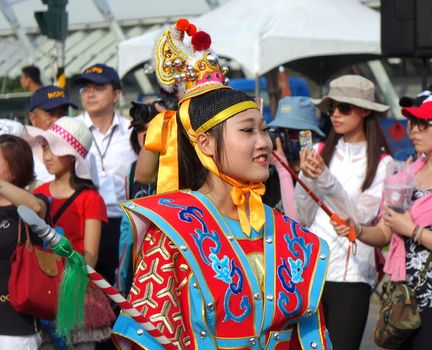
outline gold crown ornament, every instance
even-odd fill
[[[227,66],[220,64],[218,56],[210,49],[211,41],[210,35],[202,31],[197,31],[196,27],[186,19],[179,19],[174,26],[166,29],[156,43],[155,64],[155,70],[157,78],[161,87],[171,93],[177,86],[182,86],[185,91],[186,95],[192,95],[217,88],[229,84],[229,80],[226,76],[229,70]],[[185,33],[190,37],[190,45],[184,43]]]
[[[179,189],[179,174],[177,128],[177,116],[203,166],[212,173],[233,186],[231,193],[232,200],[238,209],[240,223],[242,230],[246,235],[250,235],[252,228],[258,232],[263,227],[265,219],[264,208],[261,198],[265,191],[265,186],[261,183],[245,184],[220,172],[213,157],[207,155],[202,152],[196,141],[198,134],[205,132],[235,115],[249,109],[259,109],[254,100],[245,93],[231,89],[228,85],[229,79],[225,76],[228,72],[228,67],[221,65],[217,56],[210,48],[211,38],[206,32],[197,31],[195,26],[185,19],[179,19],[175,26],[164,31],[156,43],[155,62],[155,72],[160,85],[165,90],[172,92],[179,87],[184,89],[185,95],[179,102],[179,109],[177,113],[169,110],[159,114],[149,123],[145,143],[145,148],[160,153],[159,162],[157,192],[162,193]],[[208,113],[189,114],[189,108],[192,102],[210,92],[219,96],[219,103],[209,107]],[[184,43],[185,33],[191,38],[190,43]]]

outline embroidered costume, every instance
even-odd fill
[[[124,207],[136,230],[148,227],[142,246],[142,256],[138,261],[134,283],[129,297],[135,307],[180,349],[283,349],[290,343],[290,349],[328,349],[328,340],[321,314],[318,308],[328,259],[328,245],[294,221],[265,206],[266,224],[259,233],[253,232],[248,240],[241,231],[237,222],[223,217],[206,197],[199,193],[174,192],[169,194],[147,197],[124,203]],[[137,324],[125,315],[121,315],[114,327],[113,336],[118,346],[124,349],[133,349],[131,340],[145,349],[163,349]]]
[[[264,178],[268,168],[253,159],[268,159],[270,155],[270,141],[255,101],[248,94],[227,88],[226,68],[220,65],[218,58],[209,48],[211,41],[208,34],[197,31],[194,25],[183,19],[177,22],[175,27],[166,29],[157,42],[155,64],[157,78],[165,90],[182,83],[187,94],[179,103],[179,112],[167,111],[156,116],[149,124],[145,142],[146,149],[160,153],[157,189],[158,195],[123,202],[123,207],[131,221],[134,232],[134,251],[135,275],[129,298],[135,308],[155,328],[147,331],[126,314],[120,315],[113,329],[113,340],[120,349],[258,349],[331,349],[320,306],[320,300],[328,262],[328,247],[325,242],[290,219],[263,205],[261,197],[266,189],[259,179]],[[246,115],[260,125],[258,137],[260,143],[253,141],[247,145],[259,154],[246,163],[244,171],[259,169],[261,176],[251,176],[249,181],[240,181],[241,175],[226,175],[217,161],[218,151],[213,155],[205,154],[196,139],[210,135],[214,141],[223,143],[223,136],[215,137],[212,133],[222,129],[215,129],[230,118],[247,111]],[[222,215],[210,199],[218,190],[213,187],[208,191],[203,190],[212,181],[218,181],[220,189],[227,191],[219,195],[226,201],[235,220]],[[184,34],[191,36],[192,49],[183,43]],[[244,132],[248,141],[253,133]]]

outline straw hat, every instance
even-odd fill
[[[90,170],[85,160],[92,144],[92,137],[91,133],[85,124],[81,121],[72,117],[62,117],[52,124],[47,131],[31,126],[26,126],[26,130],[29,136],[29,141],[35,154],[42,160],[42,148],[43,140],[45,139],[54,155],[59,156],[71,155],[75,157],[75,170],[78,177],[86,179],[91,179]]]
[[[358,75],[344,75],[330,82],[330,89],[328,94],[321,99],[313,100],[312,101],[319,109],[325,113],[327,112],[326,108],[330,100],[333,100],[338,102],[347,103],[370,110],[380,112],[386,112],[389,108],[389,106],[375,102],[375,89],[374,85],[370,80]]]

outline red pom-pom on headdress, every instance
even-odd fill
[[[158,81],[161,87],[168,92],[172,92],[175,87],[179,87],[185,90],[186,94],[191,94],[203,90],[222,87],[224,85],[228,85],[229,79],[225,76],[228,72],[228,67],[222,65],[217,56],[211,49],[211,45],[212,41],[210,35],[202,31],[198,31],[195,25],[191,23],[186,19],[179,19],[174,26],[166,28],[159,38],[156,45],[155,60],[155,70]],[[186,33],[191,39],[184,41]]]
[[[186,19],[179,19],[176,23],[176,28],[181,31],[187,31],[190,26],[190,22]]]
[[[195,25],[194,24],[190,24],[188,29],[187,30],[187,34],[192,37],[197,31],[197,29]]]
[[[211,45],[211,39],[210,35],[203,31],[197,31],[192,37],[191,42],[194,50],[197,51],[201,51],[209,49]]]

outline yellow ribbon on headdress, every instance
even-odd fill
[[[179,188],[178,165],[177,138],[177,134],[176,111],[168,110],[157,115],[152,119],[148,126],[145,141],[145,149],[161,153],[160,154],[157,187],[157,193],[167,192],[176,190]]]
[[[196,137],[198,133],[205,132],[214,126],[235,115],[248,109],[259,109],[255,102],[251,101],[240,102],[224,110],[217,114],[195,131],[192,128],[189,116],[189,109],[190,99],[183,102],[180,107],[180,118],[183,126],[188,134],[190,139],[199,158],[204,167],[223,180],[233,186],[231,193],[231,197],[233,202],[237,207],[242,232],[249,236],[252,227],[257,232],[261,230],[265,222],[265,215],[264,208],[261,197],[265,192],[265,187],[262,183],[246,184],[239,182],[223,173],[220,173],[212,157],[208,156],[201,152],[196,142]],[[249,208],[249,217],[246,209]]]

